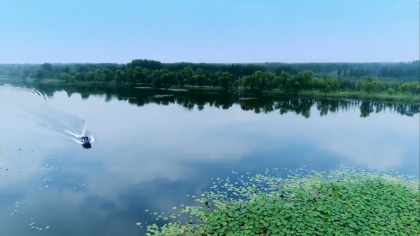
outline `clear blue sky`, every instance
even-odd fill
[[[0,63],[30,63],[105,62],[126,63],[136,58],[158,60],[164,62],[268,62],[387,62],[411,61],[419,59],[419,0],[152,0],[146,1],[136,0],[1,0],[0,9]]]

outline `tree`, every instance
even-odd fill
[[[125,72],[121,71],[123,70],[118,69],[115,74],[115,78],[117,84],[118,82],[119,84],[125,81]]]
[[[161,87],[167,88],[171,86],[175,83],[175,74],[166,69],[161,69],[159,70],[155,70],[150,76],[152,82],[152,86],[155,88],[163,88]]]
[[[161,72],[160,70],[156,70],[150,75],[150,79],[152,83],[152,86],[155,88],[161,88],[162,86],[162,81],[160,77]]]
[[[367,77],[364,77],[364,79],[362,83],[361,89],[366,92],[369,93],[374,89],[374,87],[373,78],[369,76],[365,76]]]
[[[106,68],[102,70],[103,74],[103,78],[104,82],[108,83],[112,81],[113,79],[114,81],[114,75],[112,71],[110,69]]]
[[[294,87],[294,90],[296,93],[299,92],[299,91],[301,87],[300,83],[297,81],[295,81],[294,84],[293,89]]]
[[[99,82],[101,83],[105,81],[102,70],[101,69],[97,69],[95,72],[94,80],[95,82]]]
[[[273,81],[272,84],[272,88],[275,89],[279,88],[281,85],[281,80],[280,76],[276,76]]]
[[[291,78],[290,74],[284,71],[282,71],[280,75],[281,84],[284,90],[288,90],[291,86],[291,84],[289,87],[289,82]]]
[[[85,78],[86,81],[94,81],[95,79],[95,72],[91,71],[90,71],[86,73]]]
[[[314,76],[312,71],[306,71],[300,74],[301,81],[298,81],[302,84],[303,88],[308,89],[312,87],[313,85],[313,78]]]
[[[216,81],[217,78],[216,78],[214,73],[210,72],[212,73],[209,73],[206,84],[209,86],[215,87],[218,83]]]
[[[135,72],[134,68],[128,67],[130,68],[126,69],[125,83],[126,82],[133,84],[135,83],[135,79],[134,78]]]
[[[24,78],[30,77],[29,76],[31,72],[32,71],[28,69],[24,69],[22,75],[23,79]]]
[[[69,83],[74,81],[74,77],[72,75],[68,74],[64,74],[62,78],[65,82]]]
[[[268,72],[257,71],[251,75],[243,77],[242,82],[243,80],[243,86],[252,89],[250,90],[254,90],[256,89],[260,91],[258,92],[261,92],[266,89],[271,89],[274,87],[273,84],[281,82],[278,80],[275,82],[276,77],[274,73]]]
[[[229,91],[229,89],[231,85],[232,78],[232,74],[228,72],[223,72],[219,78],[218,77],[219,84],[225,92]]]
[[[161,77],[162,84],[164,88],[168,88],[175,84],[175,74],[166,69],[162,69],[164,70],[161,70],[160,79]]]
[[[264,81],[265,86],[266,87],[262,89],[272,89],[274,88],[273,84],[276,77],[274,73],[266,71],[267,72],[262,72],[262,77]]]
[[[199,87],[202,87],[206,77],[205,76],[204,70],[200,68],[198,68],[193,76],[193,78],[196,83]]]
[[[322,82],[323,84],[323,88],[324,92],[329,92],[338,90],[339,86],[340,88],[340,83],[338,79],[335,78],[328,74],[323,74]]]
[[[372,86],[374,91],[379,92],[383,91],[384,89],[385,91],[385,87],[383,83],[379,81],[375,80],[376,81],[372,81]]]
[[[242,83],[245,88],[251,88],[249,89],[253,90],[255,89],[255,85],[253,75],[247,75],[249,76],[244,76],[242,79]]]
[[[82,73],[78,72],[74,75],[74,79],[77,81],[85,81],[85,73]]]
[[[78,72],[87,72],[88,70],[88,69],[85,65],[81,65],[80,67],[79,65]]]
[[[420,83],[418,82],[410,82],[412,83],[407,82],[405,83],[404,83],[399,86],[399,90],[404,93],[407,92],[411,92],[414,96],[414,94],[418,94],[420,91]]]
[[[178,83],[181,87],[184,87],[189,82],[193,75],[193,70],[189,67],[184,67],[180,73],[181,74],[177,77]]]
[[[132,73],[133,73],[132,78],[133,78],[132,83],[142,83],[144,85],[146,82],[147,75],[147,71],[146,69],[139,66],[136,66]]]
[[[41,69],[51,72],[49,71],[52,71],[52,65],[49,63],[45,63],[41,65]]]
[[[42,70],[37,70],[35,74],[35,78],[39,80],[43,79],[44,77],[44,71]]]
[[[265,74],[261,71],[258,71],[254,73],[253,78],[255,82],[257,88],[261,93],[267,86],[267,82],[268,82],[264,75]]]
[[[294,75],[298,74],[298,70],[295,66],[287,65],[281,65],[275,69],[275,73],[278,75],[280,75],[284,72],[289,74]]]

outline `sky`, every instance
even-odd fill
[[[419,0],[289,0],[285,1],[273,0],[136,0],[60,0],[2,0],[0,6],[0,63],[72,63],[100,63],[104,62],[127,63],[134,59],[150,59],[165,62],[247,63],[258,62],[284,62],[288,63],[311,62],[398,62],[419,60]]]

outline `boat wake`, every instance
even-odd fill
[[[45,93],[33,88],[27,88],[23,86],[18,86],[10,84],[4,84],[0,81],[0,101],[7,101],[7,99],[13,98],[13,103],[6,102],[0,105],[0,113],[2,116],[11,116],[9,119],[20,123],[12,124],[1,124],[7,126],[19,126],[22,124],[31,126],[32,125],[37,126],[42,129],[46,129],[58,133],[75,142],[81,145],[81,137],[86,136],[90,137],[91,141],[89,142],[95,142],[95,139],[92,134],[87,131],[85,120],[56,108],[49,106],[47,96]],[[0,130],[5,130],[3,126]],[[42,100],[36,97],[42,97]],[[19,92],[18,96],[15,94]],[[41,131],[40,129],[35,132]]]
[[[63,131],[73,137],[70,139],[79,144],[82,143],[81,140],[82,137],[87,136],[89,137],[91,141],[89,142],[91,143],[95,142],[95,140],[94,136],[90,134],[91,135],[86,134],[86,122],[83,129],[80,133],[73,129],[69,127],[69,129],[65,129],[65,131]]]
[[[86,121],[76,116],[69,114],[65,112],[51,107],[47,105],[43,105],[35,108],[34,107],[28,108],[27,106],[24,110],[29,114],[32,114],[36,119],[37,124],[49,129],[66,135],[73,141],[81,145],[81,137],[87,136],[91,139],[90,143],[96,142],[93,135],[87,131],[86,126]]]

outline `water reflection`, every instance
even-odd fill
[[[82,147],[86,149],[88,149],[92,148],[91,144],[89,143],[87,144],[82,144]]]
[[[1,170],[0,189],[0,217],[5,235],[29,235],[33,232],[29,226],[31,218],[44,227],[43,235],[143,235],[134,222],[156,222],[155,217],[144,210],[163,212],[171,211],[172,207],[190,203],[185,194],[198,195],[210,185],[212,177],[225,177],[233,170],[241,172],[264,172],[265,168],[293,169],[305,166],[309,169],[324,170],[337,168],[341,164],[365,168],[378,165],[396,169],[402,173],[418,175],[419,165],[418,105],[385,103],[345,100],[327,100],[263,97],[254,100],[249,94],[247,100],[237,96],[222,96],[215,94],[198,94],[102,87],[48,86],[26,87],[19,83],[20,89],[0,89],[0,99],[5,100],[9,97],[19,98],[19,103],[13,100],[1,117],[1,130],[4,135],[0,140],[2,146],[7,147],[6,158],[0,157]],[[22,123],[15,116],[27,114],[14,112],[20,102],[32,107],[45,101],[43,97],[47,98],[49,106],[60,109],[87,121],[87,127],[99,140],[93,149],[85,150],[66,136],[32,123]],[[14,203],[28,200],[13,217],[9,214],[15,209]],[[17,139],[13,134],[25,134]],[[7,177],[3,167],[9,168]],[[39,92],[32,93],[27,89],[33,89]]]
[[[71,86],[43,85],[25,84],[34,88],[45,97],[53,98],[55,92],[61,91],[65,91],[69,98],[75,93],[80,94],[83,100],[88,99],[90,95],[105,95],[105,102],[109,102],[114,98],[120,101],[126,101],[131,104],[141,107],[152,103],[166,106],[172,104],[177,104],[189,110],[193,110],[196,106],[199,111],[203,110],[206,105],[213,107],[224,109],[228,109],[235,105],[239,105],[245,111],[252,111],[256,113],[266,113],[273,112],[278,110],[281,115],[290,112],[309,118],[311,114],[310,111],[314,105],[319,112],[320,116],[324,116],[330,113],[336,113],[340,111],[345,111],[352,110],[356,108],[360,109],[360,117],[367,117],[372,113],[376,113],[389,111],[406,116],[412,116],[419,113],[420,104],[413,104],[386,102],[381,102],[350,100],[322,99],[306,99],[295,97],[272,97],[264,96],[257,99],[249,95],[242,97],[235,95],[206,94],[198,93],[186,93],[161,90],[157,91],[142,89],[133,89],[129,87],[86,86]],[[167,95],[157,97],[156,95]]]

